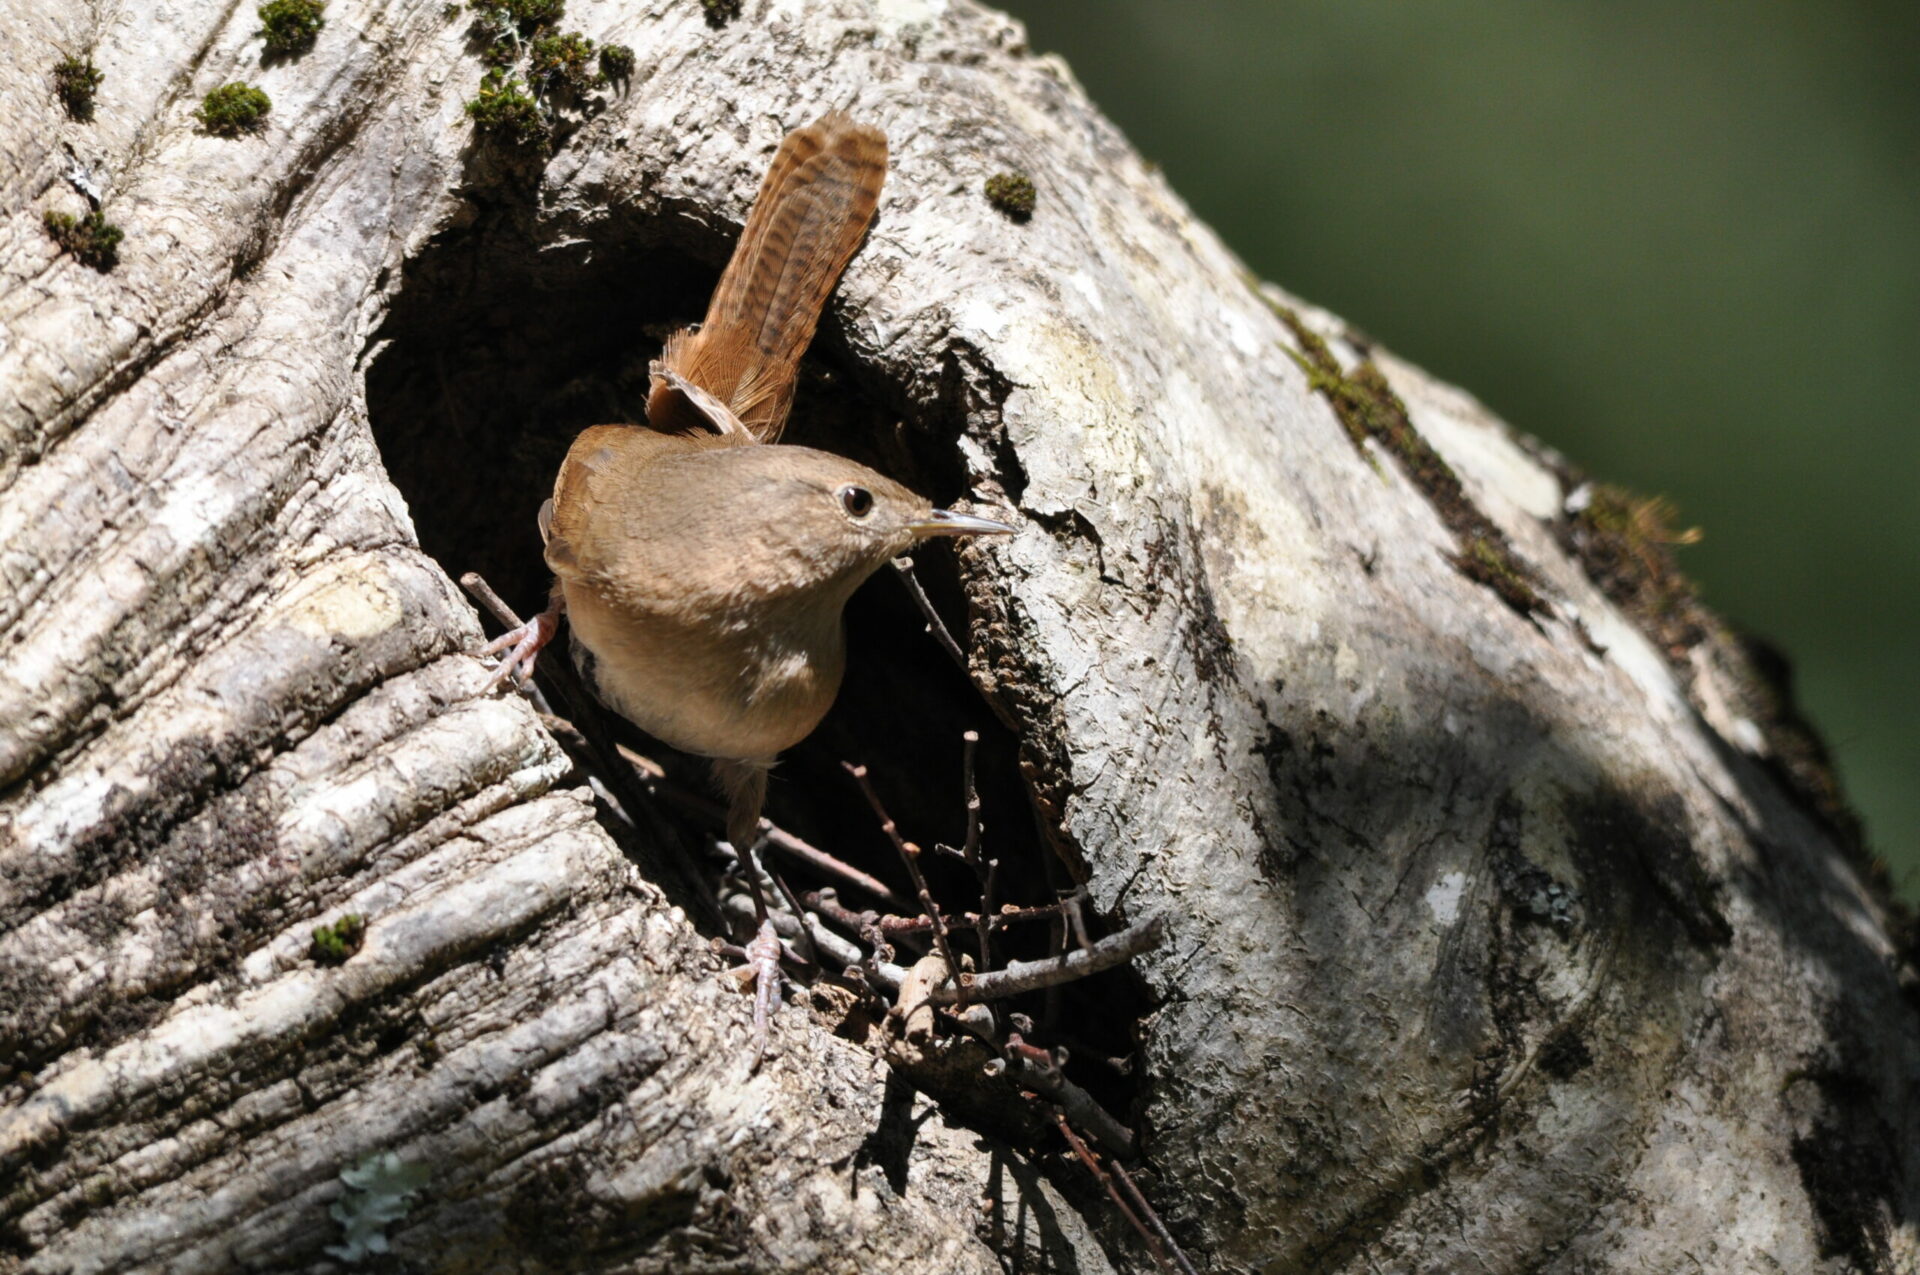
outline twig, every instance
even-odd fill
[[[1197,1275],[1196,1270],[1124,1167],[1116,1160],[1110,1166],[1156,1233],[1166,1245],[1172,1257],[1185,1275]]]
[[[799,933],[805,940],[805,950],[802,954],[807,963],[817,968],[819,964],[819,950],[813,939],[812,926],[806,923],[806,912],[794,892],[782,876],[769,870],[768,874],[771,878],[793,914],[802,920]]]
[[[804,938],[812,943],[816,952],[845,969],[865,971],[872,986],[896,994],[908,973],[905,968],[870,955],[853,942],[822,927],[810,923],[807,919],[776,911],[770,918],[777,932],[785,939]],[[742,895],[734,894],[727,899],[726,909],[741,921],[750,921],[752,916],[751,901]]]
[[[1158,1267],[1164,1271],[1171,1271],[1173,1267],[1160,1241],[1130,1206],[1096,1157],[1074,1131],[1064,1114],[1056,1113],[1055,1122],[1075,1153],[1103,1186],[1117,1207],[1145,1241]]]
[[[991,940],[991,927],[985,918],[993,906],[993,891],[998,865],[997,858],[983,869],[979,851],[981,830],[980,813],[981,805],[975,782],[975,754],[979,739],[978,732],[969,730],[963,733],[963,789],[966,818],[966,834],[962,849],[962,857],[973,868],[981,889],[981,901],[975,924],[982,969],[991,969],[994,964]]]
[[[892,564],[928,623],[927,628],[964,674],[971,675],[966,656],[938,614],[913,572],[913,561],[909,556],[893,559]]]
[[[770,820],[761,819],[760,830],[767,846],[824,875],[833,877],[895,907],[905,907],[909,901],[878,879],[773,824]],[[689,791],[675,783],[658,763],[622,745],[618,749],[620,756],[630,764],[654,790],[674,805],[718,823],[724,823],[725,808],[721,803]]]
[[[1067,921],[1072,937],[1082,949],[1089,948],[1092,944],[1086,927],[1083,906],[1086,899],[1085,887],[1081,884],[1061,898],[1062,912]]]
[[[968,730],[963,733],[963,782],[964,802],[967,821],[965,840],[962,849],[963,858],[970,864],[978,865],[981,827],[980,815],[981,805],[975,782],[975,756],[979,740],[978,731]]]
[[[849,933],[859,935],[865,926],[875,926],[884,934],[902,937],[932,930],[932,921],[924,916],[886,915],[853,911],[840,902],[831,887],[823,890],[802,892],[802,900],[826,919]],[[1057,905],[1045,904],[1023,909],[1009,904],[996,913],[958,913],[948,918],[952,923],[976,927],[983,922],[995,930],[1019,923],[1056,920],[1059,914]]]
[[[960,975],[958,987],[936,989],[933,995],[938,1004],[956,1004],[971,1000],[1000,999],[1066,983],[1112,968],[1157,945],[1163,934],[1162,918],[1152,917],[1086,947],[1041,960],[1012,962],[1002,969]]]
[[[1135,1140],[1133,1132],[1117,1120],[1084,1090],[1065,1077],[1057,1059],[1048,1051],[1028,1044],[1017,1034],[1010,1034],[997,1067],[988,1070],[1002,1072],[1019,1085],[1043,1096],[1060,1107],[1065,1116],[1114,1154],[1124,1156],[1134,1154]]]
[[[961,971],[952,949],[946,926],[934,902],[918,861],[921,852],[918,846],[902,837],[869,781],[867,768],[863,765],[855,765],[843,761],[843,766],[855,780],[905,864],[914,883],[923,910],[932,921],[936,945],[946,965],[949,981]],[[967,997],[956,989],[956,999],[940,1003],[964,1004]]]

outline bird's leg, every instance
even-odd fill
[[[538,655],[556,636],[560,619],[564,612],[564,596],[557,581],[551,593],[547,609],[495,639],[479,652],[482,657],[507,652],[483,689],[490,692],[509,681],[523,683],[533,676]]]
[[[718,759],[713,764],[714,777],[728,799],[726,834],[738,857],[753,900],[757,922],[756,936],[745,946],[746,963],[735,974],[743,980],[751,978],[754,985],[753,1035],[754,1048],[749,1070],[757,1070],[765,1053],[771,1013],[780,1001],[784,976],[780,967],[781,944],[766,903],[755,852],[771,761]]]

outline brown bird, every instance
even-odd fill
[[[647,427],[605,425],[588,428],[572,444],[539,519],[547,563],[557,576],[550,609],[489,645],[484,653],[508,652],[492,683],[529,675],[563,611],[571,620],[576,662],[595,693],[618,713],[677,749],[713,758],[716,779],[728,798],[727,837],[744,856],[755,839],[769,771],[778,754],[812,732],[835,698],[845,667],[843,607],[856,588],[878,568],[925,537],[1008,533],[1005,523],[941,509],[866,466],[828,452],[776,443],[791,405],[800,357],[812,338],[821,310],[872,219],[886,171],[887,147],[882,132],[834,112],[783,139],[701,326],[673,333],[651,369]]]

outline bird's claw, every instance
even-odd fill
[[[752,1050],[748,1069],[750,1073],[757,1071],[765,1055],[769,1039],[771,1015],[781,1002],[785,975],[781,967],[783,947],[771,919],[761,921],[755,936],[744,948],[745,963],[727,972],[744,989],[751,982],[754,996],[752,1040]],[[728,950],[739,953],[743,951],[728,944]]]
[[[511,680],[522,685],[533,676],[538,655],[553,639],[558,631],[559,610],[551,608],[488,643],[479,653],[482,658],[506,652],[483,688],[488,694]]]

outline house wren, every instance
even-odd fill
[[[856,587],[881,566],[925,537],[1008,533],[1007,524],[939,508],[864,465],[817,449],[776,444],[792,400],[800,358],[811,339],[823,306],[872,219],[888,161],[885,135],[835,112],[787,136],[776,154],[701,326],[675,332],[652,367],[646,426],[605,425],[588,428],[572,444],[539,519],[547,563],[557,577],[550,609],[492,643],[485,653],[508,651],[493,681],[531,674],[537,652],[553,637],[562,611],[570,618],[580,671],[601,700],[640,727],[676,748],[714,759],[715,776],[728,798],[727,836],[743,855],[754,840],[770,768],[781,751],[807,737],[832,705],[846,665],[842,609]]]

